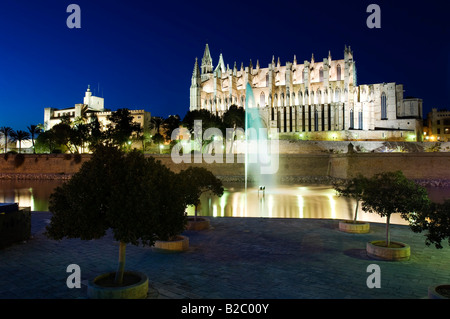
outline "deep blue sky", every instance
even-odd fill
[[[329,49],[333,58],[342,60],[344,45],[351,46],[357,66],[359,84],[395,82],[404,84],[405,95],[423,98],[425,113],[433,107],[450,108],[450,43],[449,23],[450,9],[446,9],[446,1],[341,1],[212,1],[181,1],[43,0],[2,0],[0,4],[0,126],[10,126],[15,129],[24,129],[31,124],[43,123],[44,107],[66,108],[81,102],[88,85],[105,98],[105,106],[113,110],[123,107],[148,110],[154,115],[166,117],[171,114],[185,115],[189,107],[189,86],[195,58],[201,59],[206,42],[209,43],[214,65],[222,52],[226,65],[259,60],[262,67],[267,67],[273,55],[284,63],[292,60],[295,53],[299,62],[310,59],[313,52],[317,61],[327,57]],[[66,8],[71,2],[81,6],[81,29],[68,29]],[[381,6],[381,29],[368,29],[366,8],[371,2]]]

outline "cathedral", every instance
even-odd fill
[[[345,46],[343,59],[333,60],[329,51],[328,57],[316,61],[313,54],[310,60],[306,60],[300,63],[294,55],[292,62],[287,62],[283,65],[273,57],[267,67],[261,67],[258,60],[254,67],[251,60],[245,68],[242,62],[239,69],[235,61],[232,69],[226,64],[221,53],[215,67],[207,44],[200,64],[196,58],[191,80],[190,95],[190,110],[205,109],[220,116],[232,105],[245,107],[246,90],[247,84],[251,86],[254,98],[264,124],[268,129],[277,130],[281,134],[295,138],[319,140],[378,140],[421,141],[423,133],[422,112],[422,100],[418,98],[404,98],[403,84],[389,83],[368,84],[358,85],[356,67],[353,52],[350,47]]]

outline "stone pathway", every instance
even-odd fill
[[[182,253],[164,253],[149,247],[127,246],[126,269],[144,272],[149,276],[150,284],[149,299],[374,299],[426,299],[428,285],[450,283],[450,249],[448,245],[442,250],[425,246],[423,234],[412,233],[407,226],[393,225],[391,231],[393,240],[408,243],[411,247],[411,260],[401,262],[389,262],[369,259],[365,252],[365,243],[370,240],[384,239],[385,225],[373,223],[369,234],[349,234],[338,231],[338,220],[308,219],[215,218],[211,218],[211,229],[202,231],[187,231],[183,234],[189,237],[190,249]],[[32,238],[29,242],[14,245],[0,251],[0,299],[86,299],[86,281],[102,273],[115,270],[118,254],[118,245],[113,239],[111,233],[99,240],[84,241],[76,239],[57,241],[47,239],[43,233],[52,214],[46,212],[32,212]],[[65,283],[70,274],[65,271],[69,264],[77,264],[81,267],[82,287],[69,289]],[[381,288],[368,288],[366,282],[369,275],[366,268],[372,264],[379,265],[381,272]]]

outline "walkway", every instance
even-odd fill
[[[428,285],[450,283],[450,247],[438,251],[434,246],[426,247],[423,234],[414,234],[407,226],[393,225],[391,231],[393,240],[408,243],[411,247],[411,260],[402,262],[392,262],[372,260],[365,255],[365,242],[375,239],[384,239],[385,224],[371,224],[371,232],[367,234],[348,234],[337,231],[337,220],[305,219],[215,218],[211,218],[211,230],[195,232],[191,231],[184,232],[190,238],[190,250],[182,253],[161,253],[149,247],[128,246],[126,268],[146,273],[150,280],[149,299],[241,299],[339,299],[343,298],[360,299],[419,299],[426,298]],[[0,250],[0,299],[86,299],[86,282],[99,274],[115,270],[118,254],[118,245],[113,241],[111,233],[99,240],[85,241],[74,239],[59,241],[48,240],[43,234],[51,215],[47,212],[32,212],[32,230],[33,238],[29,241]],[[66,285],[67,274],[66,269],[69,264],[77,264],[81,267],[82,288],[69,289]],[[366,282],[368,275],[367,268],[372,263],[381,267],[381,288],[368,288]]]

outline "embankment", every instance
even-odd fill
[[[323,182],[332,179],[350,178],[360,174],[369,177],[379,172],[401,170],[408,178],[435,186],[450,186],[450,152],[416,152],[414,153],[347,153],[335,154],[331,153],[303,154],[280,154],[277,162],[272,163],[277,169],[276,178],[281,182]],[[79,170],[82,164],[90,159],[90,155],[50,154],[17,154],[0,155],[0,179],[66,179]],[[193,163],[195,158],[191,158],[191,163],[174,163],[170,155],[152,155],[172,170],[177,172],[190,166],[200,166],[209,169],[217,176],[226,181],[243,181],[245,173],[245,165],[238,162],[237,157],[232,161],[228,161],[224,158],[221,163],[208,163],[208,158],[204,157],[203,163]]]

